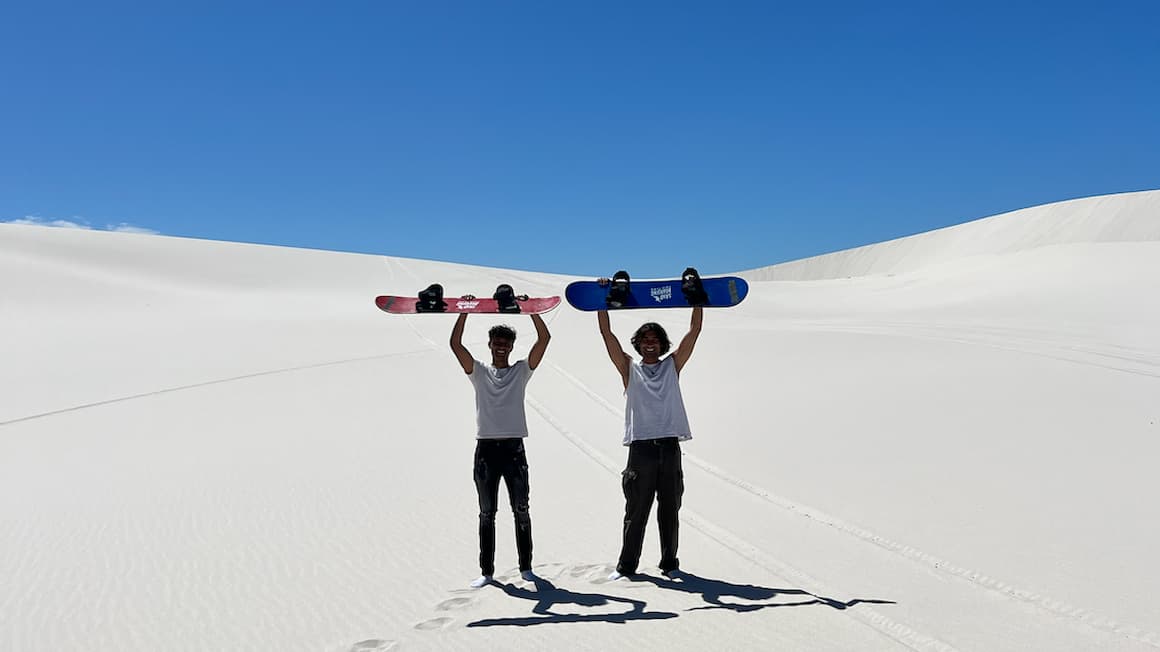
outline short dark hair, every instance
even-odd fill
[[[661,355],[665,354],[670,350],[671,344],[666,332],[660,324],[654,322],[650,322],[642,325],[631,338],[631,344],[639,355],[640,351],[640,341],[646,333],[651,332],[655,333],[661,344]]]
[[[516,339],[516,332],[510,325],[502,324],[493,327],[488,331],[489,341],[499,338],[514,342]]]

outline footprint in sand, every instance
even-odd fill
[[[475,599],[471,597],[453,597],[436,604],[435,609],[439,611],[452,611],[465,608],[475,603]],[[440,629],[444,628],[454,620],[449,617],[439,617],[427,620],[414,625],[414,629],[427,631]]]
[[[414,626],[414,629],[426,631],[441,629],[445,627],[453,621],[453,619],[448,617],[439,617],[421,622]]]
[[[457,597],[455,598],[451,598],[439,603],[436,607],[437,610],[444,611],[459,609],[469,605],[473,603],[473,599],[466,597]]]
[[[349,652],[385,652],[395,647],[397,641],[389,640],[384,640],[373,639],[359,642],[352,645]]]
[[[567,574],[574,578],[589,577],[596,571],[602,572],[606,577],[608,573],[604,571],[605,566],[588,564],[571,566],[567,570]]]

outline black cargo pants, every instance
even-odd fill
[[[479,526],[480,566],[482,575],[494,576],[495,542],[495,519],[497,508],[499,484],[502,478],[507,486],[509,501],[514,515],[516,543],[520,571],[531,570],[532,552],[532,539],[529,509],[529,474],[522,437],[502,439],[478,439],[474,459],[474,480],[478,495],[479,509]]]
[[[679,532],[678,514],[684,489],[680,446],[676,436],[658,439],[637,441],[630,443],[627,467],[622,474],[622,485],[626,501],[622,547],[616,570],[624,575],[636,573],[641,553],[646,525],[654,497],[657,503],[657,518],[660,536],[661,558],[659,567],[663,572],[679,568],[679,561],[677,556]]]

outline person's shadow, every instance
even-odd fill
[[[817,595],[801,589],[772,588],[746,584],[736,584],[702,577],[678,570],[669,577],[657,577],[645,574],[634,575],[633,580],[646,581],[662,588],[700,595],[707,605],[689,610],[714,609],[727,609],[739,612],[746,612],[769,608],[821,605],[836,609],[843,610],[861,603],[876,604],[897,604],[893,601],[874,599],[856,599],[845,602]],[[751,601],[769,601],[779,596],[801,596],[799,600],[787,602],[766,602],[750,603],[726,602],[721,598],[735,598]]]
[[[536,602],[531,611],[538,616],[484,619],[469,623],[466,627],[511,626],[527,626],[556,623],[599,622],[620,624],[638,620],[657,620],[675,618],[679,614],[668,612],[648,612],[644,601],[602,594],[578,593],[557,587],[546,579],[536,577],[534,581],[535,591],[506,583],[492,582],[510,596]],[[572,614],[553,612],[553,606],[570,604],[582,607],[599,607],[613,603],[621,603],[628,607],[627,611],[615,613]]]

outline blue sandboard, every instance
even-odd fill
[[[614,310],[658,308],[690,308],[681,291],[681,280],[634,280],[630,280],[629,295],[625,305]],[[702,285],[709,299],[704,308],[732,307],[740,303],[747,296],[748,284],[743,278],[731,277],[702,278]],[[605,300],[610,286],[602,286],[595,281],[575,281],[566,286],[565,297],[569,304],[580,310],[587,311],[608,310]]]

